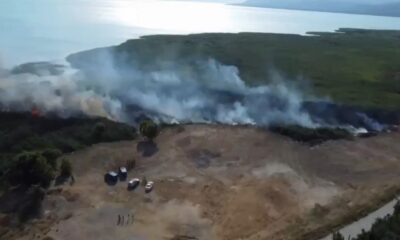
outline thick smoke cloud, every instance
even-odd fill
[[[305,99],[300,90],[276,73],[267,76],[270,80],[271,84],[255,87],[246,85],[240,77],[238,69],[234,66],[223,65],[212,59],[195,60],[182,63],[174,61],[160,61],[153,63],[151,68],[144,67],[131,60],[116,60],[109,51],[98,51],[93,61],[81,63],[80,67],[85,70],[68,69],[61,75],[16,74],[6,73],[0,74],[0,102],[3,109],[15,111],[29,111],[34,108],[46,113],[53,113],[63,117],[67,117],[79,114],[107,117],[119,121],[135,124],[145,117],[149,117],[161,122],[174,123],[178,122],[244,124],[251,124],[263,126],[292,124],[311,128],[322,127],[338,127],[351,128],[353,119],[344,121],[338,120],[337,111],[330,112],[329,107],[313,104],[305,104]],[[372,130],[381,130],[382,126],[377,122],[366,115],[356,112],[357,128],[371,127]]]
[[[317,126],[306,113],[301,110],[302,96],[298,91],[284,84],[283,80],[277,75],[273,76],[275,82],[269,86],[253,87],[247,86],[239,76],[239,70],[233,66],[225,66],[212,59],[196,61],[192,66],[184,66],[173,63],[160,63],[162,70],[143,70],[133,65],[127,66],[116,66],[109,54],[103,52],[94,65],[87,67],[85,73],[71,70],[60,76],[39,76],[32,74],[11,74],[2,77],[0,84],[0,100],[2,107],[11,110],[28,111],[33,108],[37,108],[44,112],[51,112],[67,117],[75,114],[82,113],[94,116],[104,116],[121,121],[133,123],[142,115],[150,116],[160,121],[175,122],[216,122],[232,124],[254,124],[267,125],[277,123],[297,124],[309,127]]]
[[[13,111],[30,111],[33,109],[37,109],[44,113],[53,113],[63,117],[68,117],[80,114],[86,114],[92,116],[110,117],[114,115],[114,111],[118,111],[119,106],[119,102],[106,96],[101,96],[96,92],[90,89],[85,89],[80,85],[81,81],[75,78],[75,74],[68,73],[62,76],[39,76],[31,74],[19,74],[15,75],[11,74],[2,75],[0,83],[0,102],[2,110]]]
[[[178,61],[153,61],[151,68],[144,67],[123,57],[116,60],[109,51],[98,51],[96,55],[92,56],[92,60],[79,64],[84,71],[82,82],[88,89],[95,89],[99,93],[119,100],[124,109],[118,118],[130,122],[134,121],[144,114],[165,122],[196,122],[207,123],[214,122],[232,124],[256,124],[266,126],[273,124],[296,124],[308,127],[318,126],[302,108],[303,96],[295,87],[289,85],[277,74],[271,74],[272,84],[264,86],[254,87],[247,86],[241,78],[236,67],[223,65],[212,59],[192,60],[183,63]]]
[[[249,87],[240,79],[238,71],[235,67],[222,65],[213,60],[196,62],[196,69],[186,69],[175,66],[171,69],[148,73],[137,71],[127,79],[128,84],[121,84],[125,89],[119,89],[111,95],[119,94],[124,103],[131,104],[156,114],[152,117],[160,117],[164,122],[169,120],[180,122],[216,122],[232,124],[251,124],[268,125],[276,123],[297,124],[309,127],[315,126],[309,116],[301,110],[302,95],[285,85],[280,80],[268,86],[256,87]]]

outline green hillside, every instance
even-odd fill
[[[117,56],[123,56],[124,63],[129,65],[131,61],[143,68],[149,68],[160,67],[155,62],[165,62],[172,61],[178,64],[187,64],[199,58],[214,58],[225,64],[234,65],[239,68],[241,76],[247,83],[255,85],[263,84],[271,80],[268,76],[271,69],[275,69],[284,74],[287,78],[292,80],[305,79],[309,81],[313,87],[314,92],[321,96],[328,96],[341,103],[370,107],[379,107],[387,109],[400,109],[400,31],[359,30],[355,29],[341,29],[335,33],[313,33],[307,36],[283,34],[251,33],[227,34],[223,33],[211,34],[179,35],[162,35],[148,36],[128,41],[114,48]],[[93,60],[93,53],[101,50],[93,50],[72,55],[67,58],[75,67],[83,67],[82,62]]]

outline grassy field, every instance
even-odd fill
[[[379,107],[387,109],[400,109],[400,31],[388,31],[345,29],[341,29],[334,33],[314,33],[308,36],[281,34],[253,33],[226,34],[222,33],[212,34],[178,35],[165,35],[147,36],[140,39],[130,40],[114,48],[117,53],[123,54],[124,60],[131,60],[145,68],[151,68],[156,61],[173,61],[177,63],[187,64],[199,58],[214,58],[223,63],[238,66],[241,76],[247,83],[257,85],[270,81],[268,72],[274,69],[285,75],[288,79],[297,80],[302,79],[310,82],[315,93],[320,96],[328,96],[341,103],[370,107]],[[85,59],[91,51],[82,54],[72,55],[67,59],[74,65],[79,67],[79,59]]]

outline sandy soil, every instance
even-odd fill
[[[22,239],[41,239],[46,236],[59,240],[75,239],[149,240],[176,239],[180,240],[197,239],[211,240],[260,239],[292,239],[319,228],[344,216],[354,210],[359,210],[393,186],[397,188],[400,178],[400,133],[383,134],[377,137],[352,141],[332,141],[312,148],[268,132],[248,127],[236,127],[191,125],[164,130],[156,141],[156,146],[150,146],[138,141],[101,144],[67,156],[74,165],[76,182],[71,187],[67,185],[58,190],[53,190],[46,199],[44,207],[44,217],[37,224],[47,222],[49,227],[31,228]],[[114,186],[105,185],[103,177],[106,172],[124,165],[131,159],[136,159],[136,168],[129,172],[129,178],[142,177],[155,181],[155,190],[146,196],[142,187],[129,193],[126,182],[121,182]]]

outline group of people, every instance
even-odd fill
[[[123,226],[130,225],[134,223],[134,214],[123,215],[119,214],[118,215],[117,226]]]

